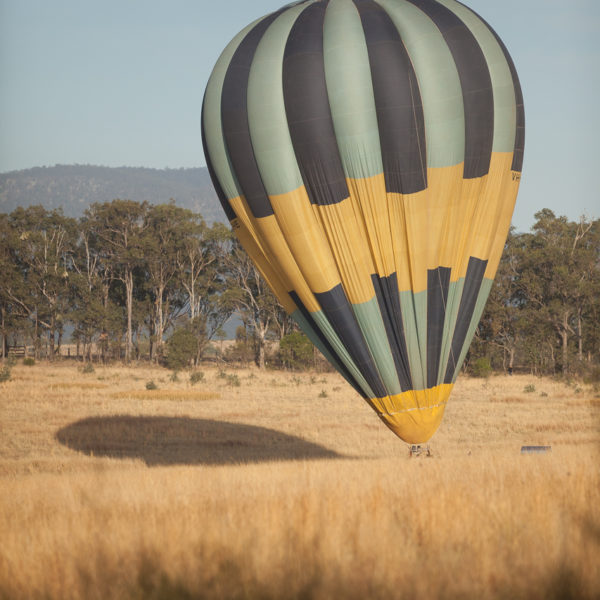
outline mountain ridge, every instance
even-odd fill
[[[40,205],[49,210],[62,208],[65,215],[79,218],[90,204],[108,202],[117,198],[138,201],[147,201],[152,204],[162,204],[174,200],[175,204],[201,214],[208,223],[217,221],[227,223],[226,218],[213,187],[206,167],[170,169],[156,169],[145,167],[111,167],[79,164],[35,167],[21,170],[0,173],[0,213],[9,213],[18,207]]]

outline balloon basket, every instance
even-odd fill
[[[432,457],[433,455],[431,449],[429,445],[409,445],[409,458],[418,457]]]

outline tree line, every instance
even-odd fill
[[[267,339],[285,340],[286,365],[297,366],[310,360],[304,342],[227,226],[217,222],[209,227],[200,215],[171,203],[158,205],[121,199],[91,205],[80,219],[65,217],[61,211],[34,206],[0,214],[0,356],[5,357],[10,344],[33,344],[36,357],[44,354],[50,358],[59,354],[67,324],[72,329],[71,338],[87,357],[95,347],[102,360],[145,358],[159,362],[178,346],[192,345],[193,361],[201,360],[211,340],[224,336],[222,327],[235,313],[243,323],[237,337],[259,366],[265,366]],[[481,359],[497,370],[572,375],[598,374],[600,349],[600,220],[572,222],[545,209],[535,215],[536,223],[529,233],[510,232],[490,297],[464,367],[472,370]]]
[[[196,344],[194,360],[200,360],[210,340],[223,335],[222,326],[236,312],[255,345],[257,364],[264,366],[265,345],[270,326],[277,321],[281,329],[286,321],[281,309],[228,228],[219,222],[209,227],[200,215],[171,203],[158,205],[118,199],[111,202],[92,204],[80,219],[65,216],[60,210],[48,210],[38,206],[19,208],[8,214],[0,214],[0,334],[2,338],[1,356],[6,355],[9,344],[32,343],[36,358],[43,354],[51,358],[59,354],[66,325],[72,328],[71,339],[81,347],[83,356],[91,356],[92,346],[99,349],[101,360],[142,358],[144,354],[157,363],[165,356],[165,338],[174,331],[183,330]]]
[[[578,375],[600,382],[600,221],[581,218],[578,222],[569,221],[565,216],[558,217],[548,208],[535,214],[535,223],[529,233],[510,232],[488,302],[469,353],[471,358],[484,357],[490,360],[492,368],[512,371],[518,369],[533,373],[570,376]]]

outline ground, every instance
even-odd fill
[[[600,596],[600,395],[594,387],[520,375],[458,380],[439,431],[430,442],[433,457],[409,458],[408,447],[392,433],[339,375],[202,366],[203,378],[192,386],[189,372],[173,373],[157,367],[98,367],[87,373],[72,362],[14,366],[11,381],[0,385],[0,599],[183,598],[594,598]],[[522,445],[551,445],[549,454],[521,454]],[[152,380],[158,389],[145,389]]]

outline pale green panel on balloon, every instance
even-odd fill
[[[455,382],[465,358],[482,315],[485,307],[486,302],[490,293],[493,282],[493,280],[484,278],[482,282],[471,320],[464,343],[463,348],[458,359],[457,366],[451,382]]]
[[[464,287],[465,278],[461,278],[455,282],[450,282],[449,286],[444,319],[444,324],[437,381],[437,385],[443,383],[445,376],[449,358],[460,305]]]
[[[374,398],[375,396],[372,390],[362,375],[339,338],[333,329],[327,318],[321,311],[310,313],[317,326],[329,342],[334,350],[340,358],[346,368],[358,384],[368,398]]]
[[[427,388],[427,290],[415,294],[411,291],[399,291],[404,330],[413,389],[418,390]]]
[[[494,106],[494,129],[493,152],[512,152],[514,148],[516,129],[516,104],[513,79],[504,53],[496,38],[485,23],[478,16],[465,6],[453,0],[437,0],[451,10],[464,22],[476,39],[484,54],[490,74],[493,88]]]
[[[427,166],[431,168],[452,166],[463,162],[465,146],[465,126],[461,84],[454,60],[441,32],[429,17],[414,5],[404,0],[377,0],[390,17],[398,30],[412,62],[418,82],[423,106],[427,151]]]
[[[398,394],[402,392],[387,335],[377,299],[373,299],[364,303],[352,304],[352,308],[377,369],[389,395]]]
[[[326,82],[335,133],[346,178],[364,178],[383,173],[377,118],[371,76],[368,52],[360,16],[352,0],[329,0],[324,23],[324,59]]]
[[[248,85],[248,112],[249,128],[254,152],[263,183],[269,195],[277,195],[290,192],[303,185],[289,132],[285,108],[282,80],[283,56],[289,33],[299,14],[313,2],[309,2],[286,10],[269,26],[257,47],[251,67]]]
[[[249,25],[236,35],[221,54],[209,79],[205,93],[202,120],[206,142],[206,147],[213,167],[222,189],[229,200],[236,198],[240,195],[238,182],[233,172],[223,138],[221,119],[221,101],[223,84],[228,67],[237,48],[245,36],[262,18]]]

